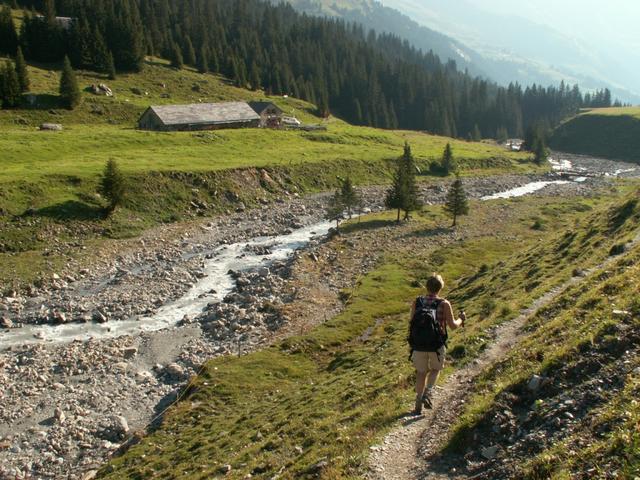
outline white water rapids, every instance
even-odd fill
[[[256,238],[249,241],[220,246],[207,255],[204,272],[206,276],[198,281],[193,287],[180,298],[163,306],[152,316],[109,322],[104,324],[92,323],[71,323],[57,326],[49,325],[24,325],[23,327],[0,331],[0,351],[12,346],[33,343],[62,343],[79,340],[110,338],[147,331],[155,331],[174,326],[186,315],[193,316],[200,314],[209,303],[220,301],[235,288],[235,280],[228,274],[229,270],[243,272],[257,269],[263,266],[268,267],[271,262],[288,258],[294,251],[305,247],[311,239],[325,235],[333,224],[327,221],[323,221],[297,230],[289,234],[266,238]],[[586,177],[578,177],[571,180],[534,181],[522,186],[482,197],[481,200],[505,199],[527,195],[554,184],[558,185],[586,181]],[[587,171],[584,167],[574,167],[570,161],[549,159],[554,171],[561,172]],[[269,247],[269,255],[258,255],[250,250],[254,246]],[[615,171],[614,175],[636,169]]]
[[[234,289],[235,280],[228,274],[229,270],[242,272],[268,266],[274,261],[287,259],[295,250],[305,247],[311,239],[325,235],[333,223],[324,221],[294,231],[289,234],[272,237],[257,238],[250,241],[217,247],[205,262],[204,272],[206,276],[199,281],[182,297],[161,307],[153,316],[111,322],[100,324],[91,322],[85,323],[71,323],[57,326],[47,325],[25,325],[21,328],[0,331],[0,351],[15,345],[34,343],[63,343],[75,340],[87,340],[91,338],[110,338],[147,331],[154,331],[174,326],[186,315],[193,316],[201,313],[208,303],[220,301]],[[250,247],[269,247],[270,253],[266,255],[258,255],[252,252]]]

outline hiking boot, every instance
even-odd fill
[[[417,399],[415,403],[415,407],[413,411],[412,412],[413,415],[421,415],[422,413],[422,403],[421,399]]]
[[[430,409],[434,408],[433,407],[431,396],[429,393],[425,392],[422,397],[422,404],[425,408]]]

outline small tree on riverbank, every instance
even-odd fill
[[[347,177],[342,183],[340,194],[342,202],[347,211],[348,217],[351,218],[353,214],[358,208],[361,203],[360,197],[358,193],[354,188],[350,177]]]
[[[457,222],[457,217],[463,215],[468,215],[469,209],[466,193],[464,190],[462,181],[458,175],[456,175],[456,179],[453,183],[448,192],[444,207],[444,211],[454,220],[452,226],[455,227]]]
[[[397,222],[400,222],[400,215],[401,211],[405,211],[404,219],[407,220],[411,211],[417,210],[420,206],[420,202],[418,196],[418,191],[416,183],[416,165],[409,144],[405,142],[403,156],[398,159],[391,188],[387,192],[385,200],[385,204],[388,209],[397,209]]]
[[[327,219],[336,221],[336,229],[338,229],[340,220],[343,219],[344,212],[346,211],[349,218],[352,218],[353,212],[361,211],[362,207],[362,199],[358,193],[354,188],[349,176],[345,178],[347,179],[341,180],[341,185],[330,199],[326,208],[326,217]]]
[[[108,217],[123,201],[125,196],[125,180],[115,160],[113,159],[109,159],[106,165],[102,176],[100,180],[99,189],[99,193],[109,202],[106,211]]]
[[[339,223],[342,219],[345,208],[342,197],[340,189],[338,189],[331,198],[330,198],[326,208],[325,215],[326,219],[331,220],[336,222],[336,230],[339,230]]]
[[[548,156],[548,151],[542,139],[538,139],[534,148],[534,155],[535,153],[534,161],[536,165],[540,166],[544,164],[547,160]]]
[[[445,175],[448,175],[456,170],[456,164],[453,155],[451,147],[449,143],[447,143],[443,152],[441,163],[441,168]]]

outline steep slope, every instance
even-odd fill
[[[575,153],[592,155],[607,158],[630,161],[640,164],[640,108],[630,108],[593,109],[568,120],[555,129],[550,140],[550,146],[557,150]]]
[[[461,278],[447,294],[471,314],[468,328],[454,335],[451,342],[452,366],[447,373],[470,363],[491,344],[493,327],[513,317],[535,299],[570,278],[576,266],[590,267],[608,256],[610,248],[637,233],[637,207],[614,199],[614,211],[577,200],[534,199],[474,204],[474,214],[455,235],[443,227],[439,208],[428,207],[413,221],[394,228],[391,214],[375,215],[344,229],[343,234],[314,251],[315,260],[303,255],[299,262],[310,279],[339,264],[343,275],[353,276],[353,289],[344,292],[345,306],[341,314],[308,333],[292,337],[268,349],[238,358],[220,358],[209,362],[187,390],[183,400],[170,409],[158,429],[100,471],[100,478],[208,478],[225,474],[232,478],[246,478],[250,475],[268,478],[356,478],[365,473],[368,447],[410,407],[411,373],[406,357],[406,315],[408,302],[418,291],[417,286],[427,273],[437,268],[449,278]],[[360,277],[349,267],[351,258],[371,254],[375,244],[377,267]],[[530,229],[533,215],[542,215],[549,221],[549,232]],[[565,231],[563,226],[572,225],[572,232]],[[602,197],[598,203],[609,203]]]
[[[296,9],[312,15],[323,15],[342,18],[348,21],[361,24],[368,29],[373,29],[377,32],[385,32],[397,35],[413,44],[417,48],[427,52],[431,50],[444,61],[451,60],[456,62],[460,70],[467,68],[474,74],[483,74],[479,55],[461,43],[444,34],[426,27],[417,23],[407,16],[395,9],[387,7],[375,0],[350,0],[338,2],[331,0],[288,0]]]
[[[473,387],[474,391],[449,443],[449,451],[456,454],[432,459],[437,467],[457,468],[461,475],[473,474],[474,478],[521,478],[530,480],[544,478],[608,478],[612,471],[617,478],[636,478],[640,459],[640,433],[637,428],[640,415],[637,398],[640,387],[640,298],[638,294],[640,283],[640,252],[637,227],[640,216],[639,199],[637,191],[598,219],[593,219],[586,237],[567,237],[565,249],[583,248],[585,241],[592,244],[594,235],[602,234],[614,236],[626,230],[626,239],[635,238],[636,246],[622,242],[610,254],[622,256],[591,272],[575,272],[588,277],[565,290],[558,298],[531,317],[525,327],[525,338],[500,361],[484,371]]]

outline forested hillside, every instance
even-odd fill
[[[443,63],[434,53],[417,50],[395,36],[364,31],[361,26],[340,21],[301,15],[285,4],[276,6],[256,0],[106,0],[99,2],[71,0],[16,0],[16,6],[30,10],[17,32],[8,8],[4,8],[0,21],[1,53],[14,55],[19,43],[28,61],[58,62],[67,54],[75,67],[108,72],[112,59],[118,72],[142,69],[144,55],[158,55],[170,59],[178,69],[183,63],[231,77],[239,87],[264,88],[267,93],[292,95],[315,103],[323,114],[333,113],[354,124],[420,130],[460,137],[521,136],[530,125],[553,126],[583,105],[584,99],[578,87],[522,87],[516,84],[503,89],[494,83],[459,72],[454,62]]]

